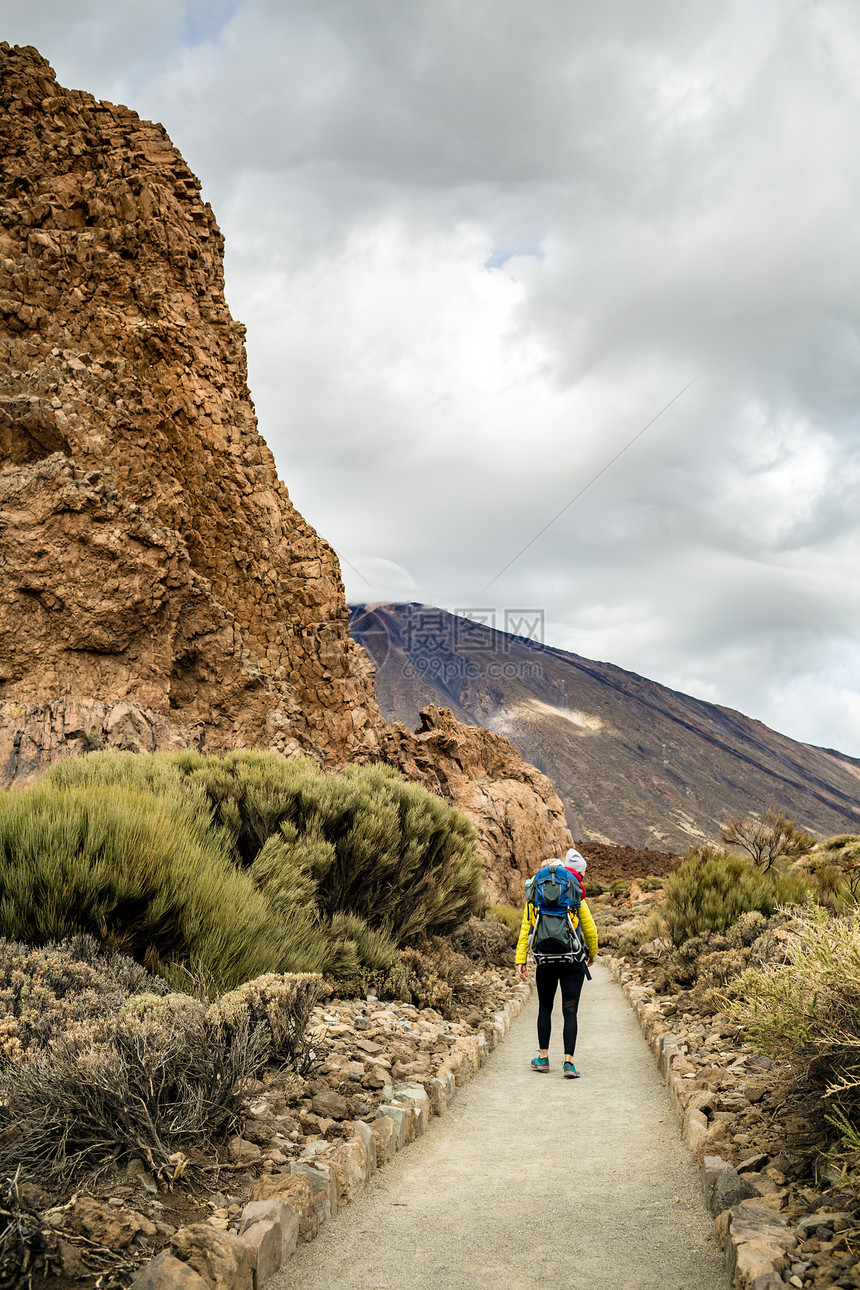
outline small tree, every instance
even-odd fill
[[[757,866],[769,870],[778,858],[795,858],[807,853],[815,844],[816,839],[782,814],[767,808],[762,821],[747,817],[732,818],[722,832],[721,839],[727,844],[739,847],[750,855]]]

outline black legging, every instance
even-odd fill
[[[537,965],[535,977],[539,1002],[539,1008],[537,1025],[539,1050],[548,1049],[550,1037],[552,1008],[557,986],[561,986],[563,1017],[563,1035],[564,1053],[573,1057],[577,1036],[577,1012],[580,995],[585,976],[585,964],[562,963],[542,963]]]

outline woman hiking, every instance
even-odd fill
[[[563,862],[551,859],[540,869],[530,885],[515,957],[518,976],[524,982],[529,978],[526,960],[534,938],[538,917],[557,920],[573,949],[565,955],[565,944],[559,943],[555,955],[536,953],[536,982],[539,1004],[537,1027],[540,1054],[530,1063],[537,1072],[549,1071],[548,1045],[550,1040],[552,1009],[557,987],[561,988],[563,1023],[563,1077],[572,1079],[580,1077],[573,1060],[577,1034],[577,1013],[580,995],[587,968],[593,964],[598,951],[598,938],[593,918],[585,901],[581,878],[588,864],[575,848],[570,848]],[[536,893],[539,882],[544,896],[548,890],[540,879],[546,873],[560,890],[558,913],[553,913]],[[580,949],[580,936],[586,948]]]

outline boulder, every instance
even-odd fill
[[[256,1255],[255,1247],[242,1237],[227,1231],[220,1231],[205,1223],[196,1223],[178,1230],[171,1241],[171,1252],[206,1281],[212,1290],[254,1290],[254,1278]]]
[[[131,1290],[211,1290],[210,1283],[190,1266],[176,1257],[168,1251],[163,1251],[144,1266],[131,1283]]]
[[[312,1098],[311,1105],[312,1112],[320,1117],[336,1121],[341,1121],[349,1117],[350,1111],[349,1105],[345,1097],[332,1088],[328,1088],[319,1092]]]
[[[295,1250],[300,1234],[300,1212],[291,1204],[279,1197],[274,1197],[264,1200],[254,1200],[248,1203],[243,1210],[240,1228],[240,1235],[245,1235],[246,1231],[261,1225],[272,1223],[276,1226],[280,1243],[279,1264],[287,1260]],[[260,1260],[258,1256],[258,1281],[259,1279]]]

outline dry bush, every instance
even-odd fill
[[[787,1063],[797,1092],[812,1088],[838,1136],[831,1154],[855,1184],[860,1182],[860,910],[837,917],[812,904],[790,926],[769,931],[753,948],[762,950],[761,965],[750,969],[737,983],[733,1013],[749,1040],[770,1056]]]
[[[798,872],[809,876],[815,887],[818,900],[836,913],[860,904],[860,837],[852,835],[839,835],[818,844],[812,852],[798,860],[793,867]]]
[[[855,1123],[860,1123],[860,913],[836,919],[819,907],[811,906],[794,923],[794,934],[782,941],[783,963],[751,969],[738,984],[739,1001],[734,1012],[751,1039],[772,1056],[789,1062],[798,1077],[816,1085]]]
[[[658,911],[653,911],[646,915],[636,915],[628,917],[616,927],[614,939],[616,953],[622,957],[636,955],[642,945],[662,934],[663,924]]]
[[[449,1019],[455,1016],[458,1007],[480,1006],[486,998],[487,987],[475,965],[469,958],[453,949],[449,941],[442,938],[427,938],[419,948],[409,948],[401,952],[401,961],[404,972],[407,998],[418,1007],[434,1009]]]
[[[711,1013],[723,1010],[727,1001],[735,996],[737,981],[748,968],[785,962],[787,944],[795,938],[795,916],[790,910],[778,911],[768,920],[758,911],[747,911],[724,933],[707,932],[691,938],[661,958],[655,969],[655,984],[659,992],[688,991],[698,1006]]]
[[[55,1285],[62,1284],[63,1262],[61,1246],[63,1238],[57,1230],[47,1225],[43,1216],[44,1192],[20,1178],[20,1170],[15,1175],[0,1182],[0,1285],[30,1290],[34,1284],[43,1284],[50,1277]],[[112,1258],[113,1265],[119,1260]]]
[[[454,950],[482,966],[489,967],[503,967],[512,966],[514,962],[514,954],[519,928],[519,922],[515,933],[504,923],[473,918],[451,935],[450,941]]]
[[[70,1012],[60,1007],[48,1010],[53,1030],[40,1036],[40,1048],[34,1044],[0,1070],[0,1171],[21,1163],[28,1177],[60,1182],[106,1162],[141,1154],[163,1180],[170,1181],[187,1169],[189,1149],[219,1143],[239,1125],[244,1109],[246,1085],[274,1062],[303,1073],[310,1063],[306,1028],[323,983],[315,976],[284,977],[271,974],[252,981],[211,1003],[185,995],[114,991],[84,989]],[[68,954],[58,957],[64,981],[73,986],[79,965],[68,963]],[[126,970],[138,987],[147,983]],[[37,952],[50,963],[51,954]]]
[[[655,985],[660,992],[675,991],[679,989],[690,990],[695,986],[700,977],[701,963],[706,956],[713,956],[728,952],[734,948],[728,936],[706,933],[698,936],[690,938],[662,959],[655,974]]]
[[[166,993],[167,986],[131,959],[120,954],[103,952],[92,937],[80,936],[63,943],[52,943],[39,948],[0,940],[0,1064],[34,1054],[60,1035],[69,1035],[82,1025],[86,1027],[95,1018],[115,1013],[131,995],[156,995]]]
[[[793,859],[810,851],[817,840],[781,813],[767,807],[763,820],[745,817],[731,819],[721,834],[722,841],[729,845],[738,846],[750,856],[756,865],[768,871],[778,859]]]
[[[269,974],[246,983],[221,998],[216,1005],[216,1014],[227,1026],[232,1026],[237,1018],[244,1026],[246,1017],[252,1027],[262,1026],[267,1034],[269,1048],[268,1059],[285,1063],[301,1073],[305,1073],[310,1063],[307,1033],[313,1009],[322,993],[322,980],[318,975],[306,974],[283,975]]]
[[[739,948],[752,946],[768,929],[768,920],[759,909],[745,911],[728,930],[728,936],[731,943]]]
[[[60,1036],[29,1060],[6,1070],[0,1082],[1,1171],[21,1166],[29,1178],[57,1183],[104,1164],[142,1154],[156,1175],[171,1182],[187,1167],[186,1150],[222,1140],[241,1123],[244,1084],[264,1067],[269,1046],[264,1028],[238,1018],[229,1026],[206,1015],[204,1004],[189,999],[180,1009],[159,998],[151,1008],[92,1023],[89,1035],[80,1027],[74,1035]]]

